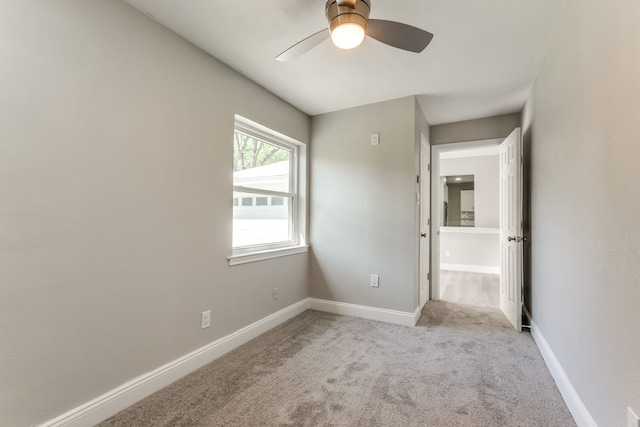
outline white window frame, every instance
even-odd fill
[[[309,249],[306,243],[307,228],[306,211],[306,146],[298,141],[274,131],[236,114],[235,118],[234,133],[237,131],[249,135],[273,145],[281,147],[290,151],[290,169],[289,173],[290,187],[290,192],[265,190],[249,187],[233,185],[233,192],[240,192],[269,197],[281,197],[291,200],[289,220],[290,240],[272,243],[236,247],[232,247],[232,255],[228,257],[229,264],[234,265],[305,252]]]

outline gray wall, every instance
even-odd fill
[[[310,239],[312,250],[310,273],[310,297],[408,312],[413,312],[417,304],[417,279],[416,274],[417,244],[415,192],[417,171],[415,101],[414,97],[410,97],[312,117],[313,139],[310,188],[311,224]],[[380,275],[380,288],[371,288],[369,282],[371,273]],[[380,146],[370,146],[370,133],[380,133]]]
[[[521,118],[520,113],[510,114],[445,124],[431,126],[430,131],[431,132],[430,139],[432,145],[460,142],[464,142],[507,137],[515,128],[521,126]]]
[[[0,426],[24,426],[46,421],[134,378],[307,297],[308,257],[304,254],[229,268],[226,258],[231,252],[232,137],[235,112],[306,143],[309,139],[309,118],[120,1],[4,1],[0,2],[0,326]],[[200,312],[212,309],[212,328],[200,330]],[[273,286],[279,287],[279,301],[271,300]]]
[[[532,309],[533,318],[590,414],[599,426],[625,426],[627,405],[640,414],[640,330],[638,323],[640,300],[640,188],[637,184],[640,168],[640,122],[637,115],[640,110],[640,27],[636,24],[640,11],[640,3],[635,0],[604,2],[597,0],[572,0],[569,5],[565,21],[547,57],[523,114],[525,140],[531,152],[531,184]]]
[[[466,232],[452,232],[452,230],[442,229],[440,232],[440,262],[444,265],[445,269],[466,268],[468,266],[477,266],[482,267],[476,270],[482,272],[490,271],[494,274],[499,274],[500,262],[499,233],[474,233],[472,227]],[[447,250],[449,254],[447,257]]]

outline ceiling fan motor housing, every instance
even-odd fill
[[[370,0],[327,0],[325,8],[326,16],[328,20],[330,33],[331,31],[340,25],[348,23],[357,24],[366,30],[367,21],[369,17],[370,9]]]

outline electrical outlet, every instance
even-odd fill
[[[628,414],[627,427],[640,427],[640,419],[629,406],[628,409]]]
[[[371,275],[370,282],[370,286],[373,287],[379,287],[379,276],[377,275]]]
[[[210,327],[211,316],[211,312],[212,311],[208,310],[201,313],[201,329],[204,329]]]
[[[273,288],[273,300],[277,300],[278,298],[278,288]]]
[[[372,146],[379,145],[380,143],[379,133],[374,133],[372,134],[371,135],[371,144]]]

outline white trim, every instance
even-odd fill
[[[259,123],[245,117],[236,114],[234,117],[234,128],[240,129],[242,133],[246,133],[258,139],[262,139],[271,144],[274,144],[288,149],[292,148],[288,145],[300,146],[305,144],[297,140],[279,132],[269,128]]]
[[[430,298],[428,295],[427,298],[418,306],[420,313],[426,304],[430,299]],[[423,291],[429,293],[428,292],[428,290],[427,290]],[[424,292],[422,291],[424,290],[420,290],[420,292]]]
[[[296,303],[194,351],[145,374],[139,376],[86,403],[42,424],[41,427],[82,427],[97,424],[156,392],[194,371],[277,326],[309,309],[341,315],[357,317],[414,327],[420,316],[420,307],[416,308],[414,313],[405,312],[311,298],[307,298]]]
[[[496,144],[496,145],[485,147],[465,149],[462,149],[454,151],[445,151],[441,153],[440,158],[443,159],[466,158],[475,157],[489,156],[493,155],[498,156],[499,154],[499,143],[504,139],[485,140],[488,143]]]
[[[591,416],[570,382],[560,363],[555,356],[551,348],[534,321],[531,321],[531,334],[541,353],[558,387],[560,392],[572,415],[576,423],[580,427],[597,427],[597,425]]]
[[[420,307],[420,304],[416,309],[414,313],[414,326],[416,325],[421,316],[422,308],[425,306]],[[425,304],[426,306],[426,302],[425,300]]]
[[[473,265],[453,264],[449,264],[441,263],[440,266],[440,270],[448,270],[453,271],[468,272],[488,274],[500,274],[500,266],[485,266]]]
[[[309,298],[309,308],[313,310],[366,319],[407,326],[416,326],[415,313],[392,310],[366,306],[340,302],[311,298]]]
[[[445,234],[449,233],[456,234],[499,234],[500,232],[499,228],[485,227],[460,227],[444,226],[439,229],[441,233]]]
[[[289,192],[279,192],[259,189],[246,186],[234,186],[234,191],[256,194],[283,196],[292,200],[289,206],[289,228],[292,232],[290,241],[270,244],[237,247],[232,249],[232,253],[228,258],[230,266],[300,253],[307,251],[308,214],[307,199],[308,159],[306,153],[306,144],[278,132],[242,116],[236,114],[234,121],[234,132],[238,131],[290,151],[291,155],[289,161],[289,179],[290,187]]]
[[[43,427],[76,427],[94,425],[110,417],[201,367],[308,309],[310,305],[307,298],[264,318],[156,369],[140,376],[86,403],[42,424]]]
[[[431,258],[431,297],[435,300],[439,300],[442,293],[440,286],[440,226],[443,222],[441,204],[444,199],[443,192],[443,188],[439,185],[440,181],[440,162],[442,154],[454,151],[479,149],[480,148],[499,145],[505,138],[492,138],[492,139],[440,144],[432,145],[431,150],[431,250],[430,254]]]
[[[280,257],[303,253],[307,252],[309,247],[308,245],[297,245],[299,246],[294,246],[282,248],[244,254],[232,255],[227,258],[230,266],[265,260]]]
[[[463,151],[461,152],[482,148],[494,146],[498,146],[503,140],[504,142],[505,137],[500,138],[494,138],[479,140],[468,141],[448,143],[440,144],[436,144],[432,146],[432,151],[435,147],[437,150],[438,160],[441,154],[446,152],[459,151]]]
[[[233,191],[236,192],[245,193],[258,196],[262,196],[263,195],[294,199],[297,195],[295,193],[278,191],[262,189],[236,185],[233,185]],[[238,207],[244,207],[240,205],[239,205]],[[244,206],[249,207],[251,206]]]

